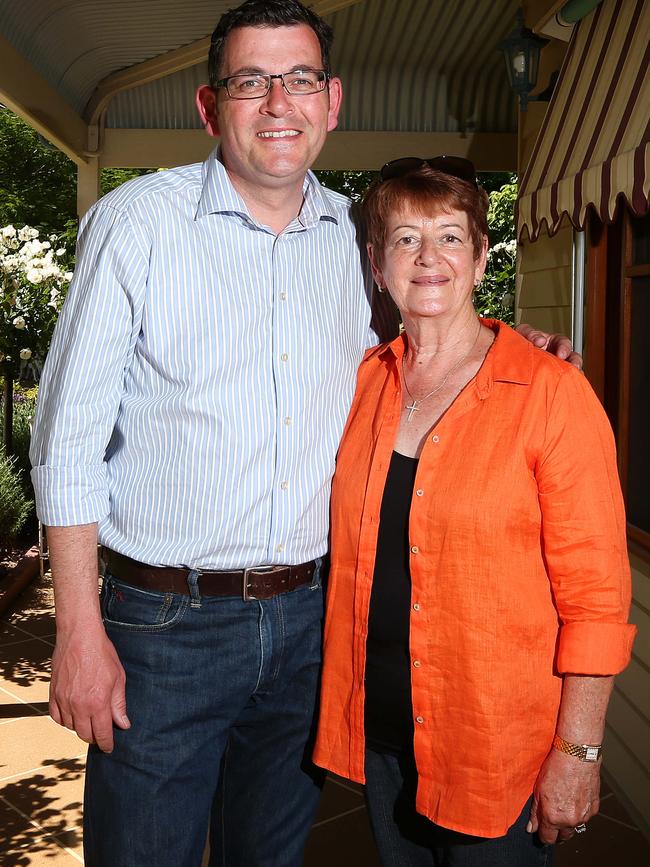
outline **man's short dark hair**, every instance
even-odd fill
[[[322,67],[326,72],[330,73],[330,51],[333,39],[333,31],[329,24],[297,0],[246,0],[241,5],[226,12],[219,21],[212,35],[208,64],[210,85],[214,86],[221,76],[224,48],[227,37],[234,29],[245,27],[281,27],[305,24],[311,28],[317,36],[321,48]]]

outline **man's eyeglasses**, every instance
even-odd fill
[[[321,69],[300,69],[278,74],[247,73],[230,76],[216,82],[215,88],[225,88],[229,97],[233,99],[252,99],[265,97],[269,93],[272,81],[276,79],[281,80],[284,90],[290,95],[310,95],[324,90],[330,77],[326,71]]]
[[[405,157],[388,162],[380,169],[380,179],[384,181],[400,177],[427,165],[434,170],[447,174],[470,183],[478,190],[474,164],[469,160],[461,157],[442,155],[427,159],[416,157]]]

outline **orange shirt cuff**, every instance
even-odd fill
[[[586,621],[575,621],[563,625],[560,630],[557,666],[560,673],[577,674],[588,676],[605,676],[618,674],[626,667],[630,659],[631,650],[636,631],[636,626],[628,624]]]

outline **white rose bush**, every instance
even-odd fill
[[[27,226],[17,229],[12,224],[0,228],[0,372],[8,380],[38,380],[56,321],[72,275],[70,271],[70,255],[53,234],[42,241],[38,229]]]

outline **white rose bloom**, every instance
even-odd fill
[[[26,276],[29,281],[34,284],[38,284],[42,282],[43,276],[40,271],[35,268],[31,268],[26,272]]]
[[[73,272],[68,271],[63,274],[65,280],[69,282],[72,280],[73,276]]]
[[[32,351],[28,348],[23,348],[25,349],[20,350],[20,358],[25,361],[29,360],[30,359],[32,355]]]
[[[60,248],[56,250],[56,256],[60,257],[64,255],[65,255],[66,251],[65,248]]]
[[[14,319],[12,324],[18,329],[21,330],[25,329],[26,325],[26,321],[25,321],[24,317],[20,316]]]
[[[16,230],[13,225],[8,225],[2,228],[2,236],[6,238],[12,238],[16,236]]]
[[[51,245],[50,241],[43,241],[41,245],[41,249],[48,249],[52,246]]]

